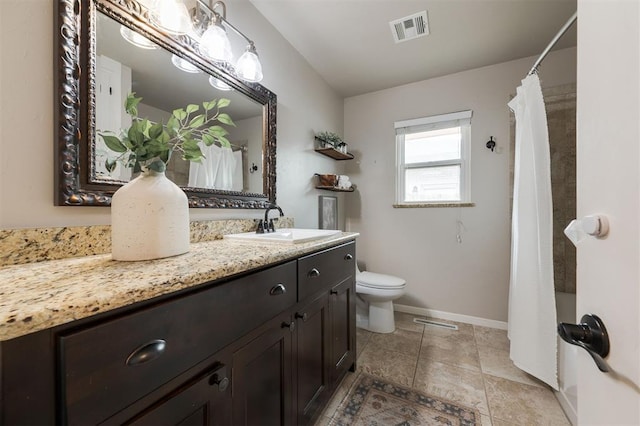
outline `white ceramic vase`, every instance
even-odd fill
[[[134,261],[155,259],[178,255],[189,251],[190,235],[188,200],[184,192],[162,173],[149,170],[142,173],[116,191],[112,198],[111,210],[112,256],[114,260],[125,261]]]

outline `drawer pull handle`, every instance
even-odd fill
[[[138,348],[132,352],[126,360],[126,365],[133,366],[145,363],[153,360],[157,358],[163,354],[166,348],[166,341],[161,339],[157,339],[143,345]]]
[[[338,290],[332,289],[331,291],[330,289],[330,294],[333,295],[337,295],[339,293]]]
[[[349,253],[344,256],[344,260],[349,261],[353,260],[354,258],[352,254]]]
[[[295,314],[295,318],[298,319],[302,319],[304,323],[305,322],[306,322],[308,318],[308,314],[306,312],[301,314],[302,313],[296,312]]]
[[[278,295],[284,294],[286,293],[286,289],[284,285],[280,283],[279,283],[270,290],[269,294],[273,296]]]
[[[308,272],[307,276],[311,278],[319,277],[320,276],[320,272],[318,269],[314,268]]]

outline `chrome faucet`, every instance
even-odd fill
[[[275,232],[275,227],[273,221],[273,219],[269,219],[268,216],[269,211],[276,209],[280,212],[280,217],[284,216],[282,209],[274,203],[272,203],[266,208],[265,213],[264,220],[259,220],[257,229],[255,233]]]

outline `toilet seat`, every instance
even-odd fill
[[[356,275],[356,281],[358,285],[365,287],[376,289],[403,289],[406,285],[406,281],[398,277],[365,271]]]

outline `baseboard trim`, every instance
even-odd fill
[[[565,415],[566,415],[572,425],[572,426],[576,426],[578,424],[577,419],[577,414],[574,408],[575,408],[571,403],[567,397],[562,389],[559,391],[553,391],[563,410]]]
[[[475,325],[504,330],[507,330],[507,322],[500,321],[465,315],[434,310],[430,309],[398,304],[394,303],[394,310],[400,312],[431,317],[432,318],[442,319],[459,322]]]

